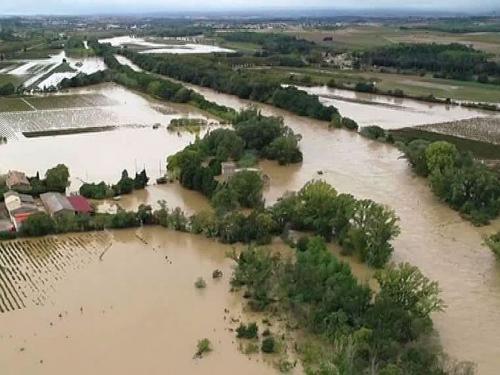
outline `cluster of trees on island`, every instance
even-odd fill
[[[401,43],[376,48],[360,53],[357,57],[362,64],[393,68],[397,69],[417,71],[421,73],[432,72],[437,78],[446,78],[462,80],[470,80],[475,79],[482,83],[491,83],[500,84],[500,65],[493,61],[489,60],[489,55],[486,53],[465,45],[457,43],[447,44]]]
[[[263,116],[256,108],[249,108],[235,115],[233,122],[233,129],[222,128],[211,131],[202,138],[175,154],[168,157],[167,169],[173,177],[178,179],[184,187],[201,192],[208,197],[212,197],[219,185],[214,176],[221,175],[221,163],[230,160],[237,162],[245,158],[250,153],[259,158],[266,158],[272,160],[276,160],[281,164],[297,163],[302,161],[302,153],[299,147],[300,136],[293,133],[291,129],[285,126],[282,118]]]
[[[432,142],[416,139],[402,146],[407,159],[417,174],[428,178],[433,192],[441,199],[457,210],[465,217],[477,225],[488,224],[490,220],[496,218],[500,213],[500,175],[480,162],[473,159],[470,154],[461,152],[452,144],[444,141]]]
[[[309,374],[350,374],[417,375],[474,374],[474,366],[469,363],[456,363],[448,361],[431,339],[432,327],[431,313],[443,311],[444,305],[440,297],[438,284],[429,280],[415,267],[408,264],[391,265],[374,274],[380,288],[376,294],[365,284],[359,282],[353,274],[348,264],[340,261],[328,249],[323,239],[319,237],[312,237],[304,248],[298,250],[295,257],[286,259],[266,249],[252,248],[245,250],[236,258],[238,264],[231,282],[234,288],[244,288],[250,306],[253,310],[282,315],[322,343],[320,344],[299,342],[296,348],[303,361],[305,372]]]

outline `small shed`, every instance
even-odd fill
[[[6,178],[6,185],[8,189],[23,190],[27,190],[31,188],[30,182],[28,180],[24,172],[16,171],[9,171]]]
[[[236,172],[236,163],[231,161],[232,162],[222,162],[221,165],[221,173],[223,178],[226,179],[226,180],[231,178]]]
[[[88,200],[84,197],[80,195],[72,195],[67,198],[70,203],[77,214],[90,214],[94,211]]]
[[[75,210],[69,201],[68,198],[60,193],[54,192],[47,192],[49,193],[44,193],[39,196],[48,214],[52,216],[56,216],[66,214],[74,214]]]

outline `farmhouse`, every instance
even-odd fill
[[[52,216],[55,216],[67,214],[74,214],[75,210],[66,196],[65,196],[60,193],[52,192],[40,194],[40,198],[48,214]]]
[[[77,214],[90,214],[94,211],[92,207],[86,198],[80,195],[72,195],[67,198],[73,208]]]
[[[26,190],[30,189],[31,186],[24,172],[16,171],[9,171],[6,178],[6,185],[8,189],[21,190]]]
[[[30,195],[22,194],[18,193],[14,191],[7,191],[4,195],[5,206],[10,217],[12,223],[17,231],[21,228],[23,222],[30,216],[35,213],[40,212],[34,200]]]

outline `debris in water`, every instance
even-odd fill
[[[223,276],[223,272],[221,270],[217,269],[213,271],[212,275],[213,279],[217,279],[222,277]]]

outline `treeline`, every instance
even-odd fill
[[[359,56],[361,63],[375,66],[388,67],[405,70],[413,70],[423,72],[434,72],[436,77],[463,80],[467,80],[476,79],[481,82],[486,83],[490,82],[500,84],[500,66],[493,61],[489,61],[486,53],[458,43],[446,44],[401,43],[380,47],[363,52]]]
[[[258,158],[266,158],[272,160],[276,160],[281,164],[296,163],[302,161],[302,154],[299,147],[300,136],[294,134],[292,130],[284,125],[282,118],[263,116],[255,107],[240,112],[235,117],[233,123],[233,129],[216,129],[208,133],[202,138],[175,154],[168,157],[168,163],[167,168],[171,176],[179,180],[183,187],[198,191],[208,197],[212,197],[219,185],[215,178],[221,173],[221,163],[231,160],[237,163],[243,159],[247,159],[249,153],[254,155]]]
[[[128,170],[123,170],[120,180],[115,185],[108,185],[103,181],[99,183],[83,183],[78,192],[85,197],[91,199],[104,199],[125,194],[129,194],[136,190],[144,189],[150,180],[144,168],[141,172],[135,174],[134,178],[129,177]]]
[[[90,75],[80,74],[70,79],[64,79],[59,86],[61,88],[80,87],[105,82],[114,82],[135,90],[143,92],[161,99],[179,103],[188,103],[212,114],[226,121],[231,121],[235,113],[233,109],[206,100],[202,95],[184,87],[183,85],[142,72],[136,72],[127,66],[121,65],[111,53],[104,53],[104,60],[109,69],[105,71],[99,71]],[[98,49],[98,53],[103,52]]]
[[[331,121],[333,115],[339,113],[334,106],[324,106],[316,95],[311,95],[294,87],[283,88],[279,82],[269,80],[264,77],[255,76],[252,72],[234,70],[227,64],[213,64],[209,57],[182,55],[155,56],[146,54],[140,54],[130,50],[124,49],[120,52],[144,70],[163,75],[179,80],[210,88],[222,92],[238,96],[243,99],[247,99],[270,104],[300,115],[326,121]]]
[[[460,153],[454,145],[444,141],[432,142],[417,139],[410,142],[402,147],[407,159],[417,174],[428,178],[433,192],[440,198],[462,214],[462,216],[471,221],[476,225],[485,225],[500,214],[500,175],[474,159],[467,153]]]
[[[224,40],[232,42],[241,42],[261,45],[264,53],[258,55],[275,54],[309,54],[315,46],[315,43],[302,39],[298,39],[297,37],[284,34],[253,32],[233,32],[229,33],[221,33],[219,34]]]
[[[314,237],[291,259],[284,259],[265,249],[248,248],[236,258],[237,264],[231,283],[236,288],[244,288],[250,307],[254,310],[268,312],[274,315],[282,311],[317,341],[322,344],[311,343],[299,337],[296,348],[303,362],[305,372],[309,374],[364,374],[368,373],[417,375],[472,374],[475,368],[469,363],[452,363],[442,355],[439,346],[431,341],[432,325],[431,314],[445,309],[440,297],[438,284],[427,279],[417,268],[407,264],[392,265],[375,273],[380,289],[375,295],[366,284],[359,283],[348,264],[341,262],[330,252],[321,238]]]
[[[324,181],[310,181],[299,192],[286,194],[273,206],[265,208],[262,196],[262,184],[255,172],[246,171],[238,173],[215,191],[212,202],[216,212],[202,212],[191,216],[190,227],[194,233],[202,233],[208,237],[219,238],[222,242],[229,243],[239,242],[265,244],[270,242],[273,236],[281,235],[288,239],[290,229],[315,233],[328,241],[334,241],[342,247],[342,252],[347,255],[355,255],[362,261],[373,267],[379,268],[384,266],[390,258],[393,248],[390,242],[399,234],[398,219],[391,209],[370,200],[358,200],[348,194],[338,194],[335,189]],[[255,208],[250,215],[246,215],[238,209],[242,207]]]
[[[196,36],[201,35],[212,30],[213,29],[207,26],[183,25],[178,25],[172,26],[170,25],[166,28],[160,28],[162,29],[153,33],[160,37],[177,37]]]
[[[78,231],[100,230],[108,228],[135,227],[141,225],[162,225],[175,230],[188,231],[211,238],[217,238],[226,243],[242,242],[246,243],[269,244],[274,236],[282,235],[286,239],[291,229],[311,232],[329,241],[336,241],[342,248],[344,253],[357,256],[369,265],[377,268],[384,267],[394,250],[390,242],[399,233],[398,220],[393,211],[370,200],[358,200],[347,194],[338,194],[335,189],[324,181],[310,181],[299,192],[286,194],[273,206],[265,208],[262,193],[263,184],[258,173],[249,170],[236,173],[227,183],[213,187],[214,195],[212,199],[216,210],[199,212],[188,218],[179,208],[170,212],[163,204],[161,210],[153,212],[150,206],[141,205],[137,212],[118,212],[118,216],[98,214],[94,216],[82,217],[72,215],[68,218],[64,218],[63,224],[57,225],[57,219],[41,213],[23,224],[23,235],[31,236]],[[242,212],[239,208],[254,208],[249,214]],[[68,230],[61,229],[68,225]]]

